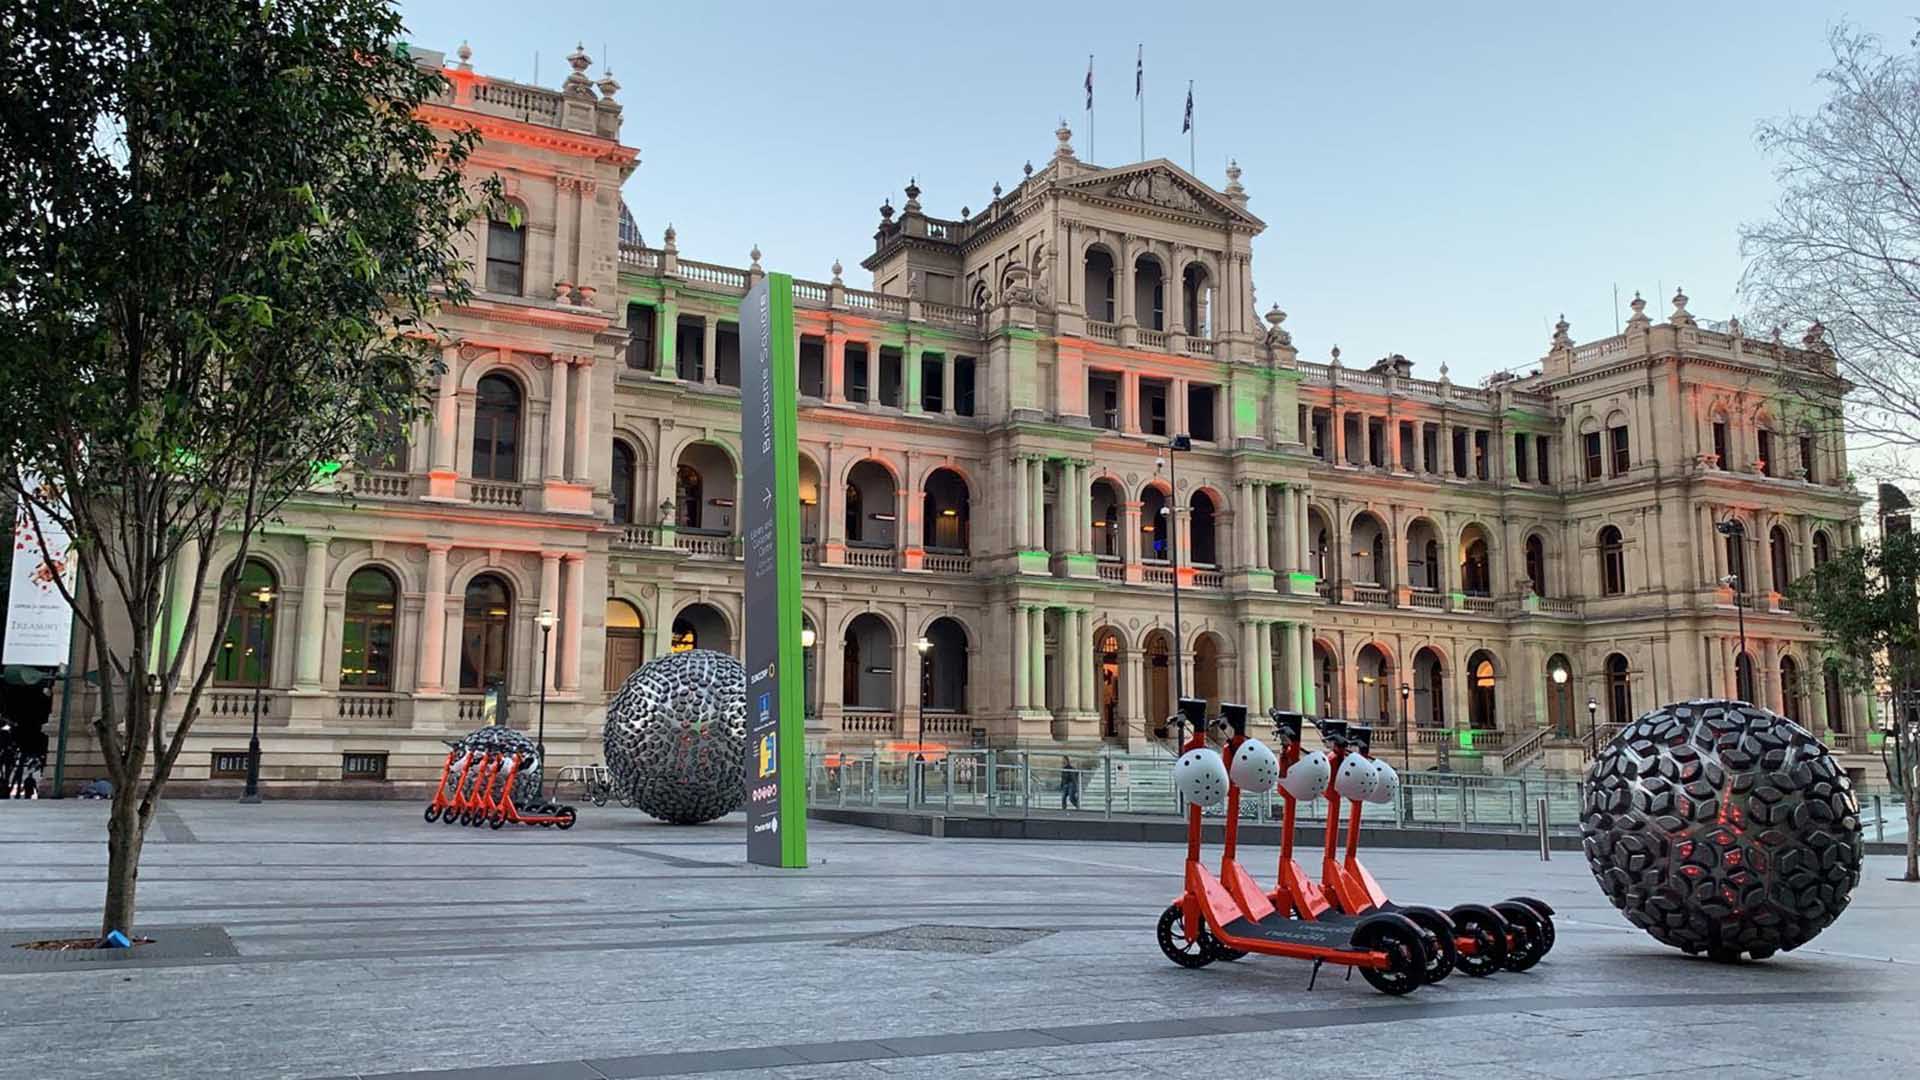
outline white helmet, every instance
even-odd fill
[[[1271,749],[1257,739],[1247,738],[1240,744],[1229,767],[1229,774],[1234,784],[1245,791],[1256,794],[1265,794],[1273,789],[1279,777],[1279,768],[1277,759]]]
[[[1334,780],[1334,787],[1337,794],[1345,799],[1364,801],[1371,799],[1376,783],[1376,775],[1373,762],[1357,753],[1349,753],[1344,756]]]
[[[1181,804],[1203,807],[1218,805],[1226,796],[1229,782],[1227,770],[1219,754],[1210,748],[1201,747],[1187,752],[1176,761],[1173,771],[1173,789]]]
[[[1372,803],[1389,804],[1396,802],[1399,783],[1397,771],[1385,761],[1376,759],[1373,763],[1375,771],[1375,779],[1374,790],[1368,798]]]
[[[1310,801],[1320,796],[1325,790],[1331,775],[1331,768],[1325,753],[1319,749],[1302,754],[1291,766],[1279,782],[1280,788],[1294,799]]]

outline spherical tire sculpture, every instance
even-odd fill
[[[625,802],[660,820],[675,824],[697,824],[716,819],[740,808],[745,798],[743,772],[746,749],[746,701],[744,668],[733,657],[716,651],[695,649],[659,657],[630,674],[607,710],[603,739],[604,754],[614,792]]]
[[[1759,959],[1806,944],[1846,909],[1861,872],[1862,842],[1857,801],[1847,775],[1817,738],[1794,721],[1741,701],[1696,700],[1664,706],[1638,718],[1604,747],[1586,771],[1582,825],[1583,846],[1590,867],[1609,900],[1633,923],[1664,944],[1726,962],[1746,955]]]
[[[522,755],[524,763],[515,775],[512,794],[516,806],[524,809],[532,807],[540,801],[542,765],[536,742],[525,732],[501,725],[491,725],[477,729],[449,744],[455,752],[497,753],[503,756]],[[478,781],[476,777],[465,781],[465,791],[470,794]],[[502,792],[500,782],[496,781],[490,796],[496,800]]]

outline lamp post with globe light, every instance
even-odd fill
[[[930,683],[930,671],[928,660],[933,643],[923,634],[912,643],[919,657],[920,685],[919,707],[917,711],[917,727],[913,763],[913,792],[920,793],[924,780],[924,743],[925,713],[928,702]]]
[[[1410,716],[1411,712],[1410,701],[1412,689],[1408,683],[1402,682],[1400,686],[1402,736],[1403,750],[1403,770],[1411,774],[1410,760]]]
[[[259,776],[261,753],[259,731],[268,661],[268,648],[270,639],[268,619],[275,596],[272,587],[263,585],[252,595],[259,608],[258,631],[260,640],[256,655],[256,679],[253,714],[245,786],[239,801],[244,804],[258,804],[261,800],[259,789]]]
[[[536,741],[536,749],[540,767],[537,790],[543,798],[546,769],[546,748],[544,742],[544,724],[546,700],[546,683],[547,661],[551,633],[555,624],[555,614],[550,608],[539,611],[536,621],[542,633],[541,664],[539,683],[538,730]]]
[[[1560,701],[1560,696],[1571,675],[1565,666],[1557,664],[1550,671],[1550,677],[1556,688],[1553,692],[1556,696],[1556,701]],[[1563,737],[1572,733],[1563,733],[1557,732],[1555,735]],[[1550,712],[1561,712],[1566,711],[1561,709],[1550,709]]]
[[[1171,657],[1176,718],[1182,715],[1177,707],[1184,694],[1181,654],[1182,630],[1180,610],[1178,496],[1177,473],[1174,454],[1192,450],[1190,435],[1178,434],[1169,437],[1163,457],[1156,457],[1155,468],[1157,474],[1164,463],[1168,473],[1169,493],[1161,513],[1167,517],[1168,535],[1168,560],[1171,568],[1173,636]],[[1184,736],[1176,720],[1175,745],[1184,743]]]
[[[1589,731],[1588,735],[1589,751],[1589,756],[1597,755],[1598,745],[1597,713],[1599,706],[1596,698],[1590,695],[1586,707],[1589,714]]]

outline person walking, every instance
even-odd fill
[[[1061,793],[1061,807],[1063,811],[1067,809],[1070,801],[1075,810],[1080,808],[1079,780],[1078,771],[1069,756],[1063,755],[1061,769],[1060,789]]]

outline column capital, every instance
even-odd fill
[[[440,541],[426,541],[423,546],[430,553],[445,554],[449,552],[454,545],[450,542]]]
[[[561,553],[560,556],[564,562],[570,565],[581,564],[585,561],[586,553],[582,552],[573,551]]]

